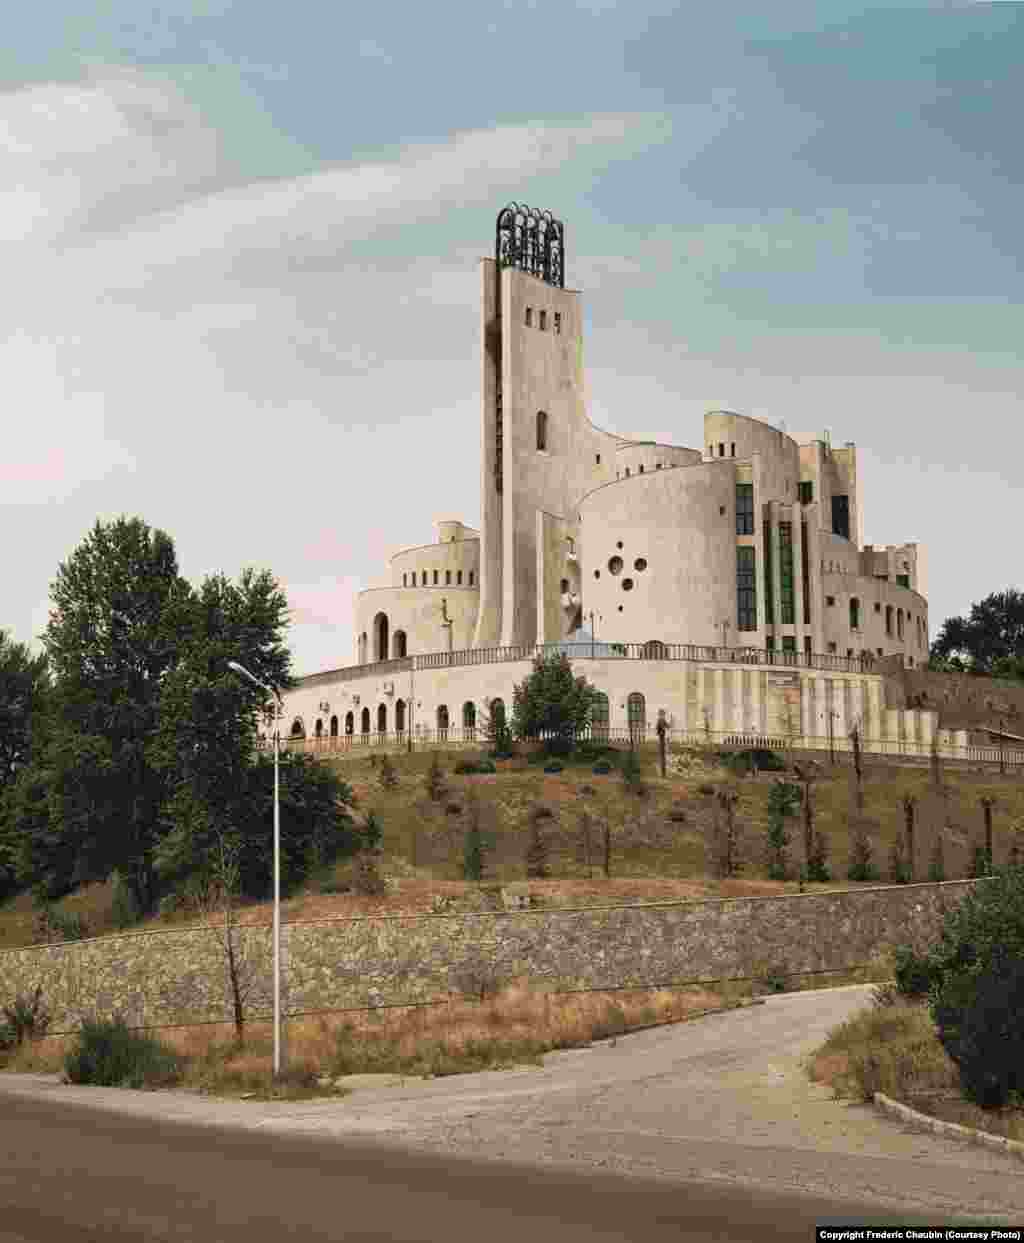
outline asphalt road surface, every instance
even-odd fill
[[[61,1085],[54,1076],[0,1076],[0,1241],[177,1240],[351,1239],[524,1241],[811,1238],[814,1223],[943,1224],[969,1220],[1024,1225],[1024,1165],[1008,1156],[906,1128],[865,1106],[833,1101],[828,1091],[807,1082],[799,1061],[836,1023],[866,1004],[869,989],[859,987],[771,998],[763,1005],[546,1057],[544,1068],[486,1073],[357,1090],[344,1099],[294,1103],[220,1102],[175,1092],[149,1093]]]

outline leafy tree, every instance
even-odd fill
[[[444,772],[437,752],[433,752],[431,763],[424,777],[424,786],[429,798],[436,803],[444,800],[448,793],[448,787],[444,779]]]
[[[998,1104],[1013,1087],[1008,1078],[1014,1057],[1019,1068],[1019,1043],[1007,1042],[1008,1033],[1024,1028],[1024,992],[1018,966],[1024,959],[1024,867],[1014,865],[997,868],[993,877],[970,889],[960,902],[946,913],[939,942],[927,957],[932,977],[929,999],[932,1017],[945,1050],[960,1069],[964,1090],[981,1104]]]
[[[378,776],[378,782],[382,789],[389,790],[396,788],[399,784],[399,779],[394,764],[389,755],[386,753],[381,756],[380,769]]]
[[[47,695],[51,688],[46,653],[33,657],[26,645],[14,642],[6,633],[0,630],[0,797],[12,783],[18,771],[28,763],[36,736],[34,730],[39,724]]]
[[[488,741],[488,753],[495,758],[509,757],[513,752],[512,732],[507,719],[503,702],[499,700],[495,709],[494,705],[495,701],[491,700],[486,702],[489,710],[482,715],[481,728],[483,736]]]
[[[643,780],[641,764],[636,749],[631,745],[623,754],[621,772],[623,784],[627,792],[643,797],[647,791],[647,786]]]
[[[786,880],[789,872],[788,849],[790,837],[786,829],[786,818],[795,814],[800,795],[800,788],[793,783],[777,781],[770,787],[768,801],[768,830],[767,834],[768,856],[768,874],[771,879]]]
[[[148,753],[157,728],[162,682],[175,662],[188,586],[180,577],[171,537],[139,520],[121,517],[108,525],[98,521],[89,536],[60,567],[51,591],[53,606],[43,641],[54,680],[52,729],[40,760],[47,793],[44,825],[33,817],[36,834],[29,844],[27,868],[54,898],[89,880],[105,880],[117,867],[142,911],[152,910],[157,891],[152,856],[165,786]]]
[[[532,674],[514,687],[513,732],[518,739],[545,737],[545,749],[548,754],[570,754],[576,738],[584,733],[589,723],[591,712],[599,697],[599,692],[589,684],[585,676],[573,676],[571,662],[565,653],[539,654],[534,660]]]
[[[1010,587],[973,604],[968,617],[959,616],[948,618],[943,624],[930,649],[932,667],[991,674],[998,670],[1001,676],[1019,676],[1020,663],[1024,658],[1024,593]]]

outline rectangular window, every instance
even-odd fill
[[[831,654],[836,654],[837,646],[835,642],[829,642],[827,646],[828,646],[828,652]]]
[[[721,458],[725,456],[725,448],[724,443],[720,442],[718,446],[719,452],[719,457]]]
[[[805,625],[809,625],[811,620],[810,600],[811,596],[809,564],[808,530],[806,520],[801,523],[801,549],[803,592],[803,621]]]
[[[750,546],[739,546],[737,550],[737,589],[738,611],[738,630],[743,631],[757,630],[755,549]]]
[[[753,534],[754,528],[754,516],[753,483],[738,483],[736,487],[736,531],[737,535]]]
[[[445,573],[446,577],[446,585],[451,585],[451,571],[447,569]]]
[[[470,569],[469,574],[469,585],[472,586],[474,585],[474,571]],[[460,576],[460,582],[461,580],[461,574]]]
[[[462,570],[456,570],[457,580],[457,585],[462,585]]]
[[[795,621],[794,584],[794,565],[792,539],[792,522],[779,522],[780,538],[780,569],[781,624],[792,625]]]
[[[810,504],[813,500],[813,481],[799,481],[799,500],[801,504]]]
[[[877,574],[873,577],[880,581],[889,581],[889,576],[886,574]]]
[[[735,457],[735,443],[730,443],[730,456]]]
[[[849,497],[845,495],[832,495],[832,533],[850,539],[849,510]]]
[[[782,652],[796,652],[796,640],[794,636],[782,636]]]
[[[874,613],[881,613],[881,605],[879,602],[875,602],[874,607]]]
[[[553,318],[554,320],[554,330],[556,334],[561,335],[561,312],[554,312]]]
[[[765,606],[765,618],[766,624],[774,624],[773,582],[772,577],[773,569],[771,547],[771,525],[770,520],[766,520],[763,525],[764,549]]]
[[[803,641],[804,651],[805,655],[810,656],[812,653],[812,640],[810,635],[805,635]]]
[[[433,584],[436,585],[438,584],[438,570],[435,569],[433,572]]]
[[[835,605],[835,596],[826,596],[826,605],[831,607]]]
[[[601,462],[601,454],[597,453],[599,454],[594,455],[596,456],[596,464],[600,464]]]
[[[526,307],[525,312],[525,326],[532,326],[532,307]]]
[[[770,652],[774,652],[775,648],[775,641],[774,636],[766,636],[766,650]]]
[[[909,575],[905,574],[896,575],[896,581],[898,585],[909,589],[910,584],[909,581]]]
[[[539,315],[539,326],[540,330],[546,330],[546,318],[547,314],[545,310],[540,310]]]

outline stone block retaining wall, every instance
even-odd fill
[[[789,975],[844,971],[868,964],[873,955],[902,942],[923,950],[938,937],[944,915],[977,881],[953,881],[810,894],[581,908],[339,919],[287,924],[282,926],[283,1006],[285,1014],[441,1001],[480,980],[526,976],[552,991],[612,989],[757,978],[770,969]],[[55,1033],[74,1029],[82,1014],[122,1015],[131,1026],[154,1027],[231,1020],[223,949],[216,933],[207,927],[144,932],[0,952],[0,1004],[42,985]],[[244,954],[256,970],[247,1018],[269,1017],[272,1006],[271,927],[263,925],[240,931]]]

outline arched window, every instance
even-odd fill
[[[361,716],[361,731],[364,736],[370,734],[371,718],[370,711],[368,707],[364,707]]]
[[[466,701],[463,706],[462,713],[462,718],[463,728],[471,738],[475,735],[476,717],[476,711],[475,704],[471,701]]]
[[[403,586],[407,586],[407,572],[403,572]]]
[[[451,585],[452,577],[451,579],[452,573],[450,569],[445,571],[445,585]]]
[[[627,713],[628,725],[631,739],[637,741],[642,740],[646,734],[646,710],[645,697],[640,692],[631,692],[627,700]]]
[[[318,718],[316,722],[315,729],[315,735],[318,740],[323,736],[323,724],[322,720]]]
[[[354,732],[354,715],[352,711],[346,712],[345,721],[345,734],[350,737]]]
[[[860,603],[859,599],[855,597],[851,597],[849,604],[849,625],[852,630],[856,630],[860,628]]]
[[[421,571],[421,585],[427,585],[427,571]]]
[[[600,692],[592,707],[590,719],[592,736],[596,739],[607,740],[609,732],[609,702],[607,694]]]
[[[474,586],[474,571],[470,569],[469,573],[469,577],[468,581],[470,586]]]
[[[538,451],[547,451],[547,413],[543,411],[538,411],[536,418],[536,447]]]
[[[301,738],[305,737],[305,730],[301,718],[294,718],[290,732],[292,738]]]
[[[375,661],[386,661],[389,656],[389,629],[387,615],[381,612],[376,615],[373,623],[374,635]]]
[[[396,732],[401,733],[405,731],[405,711],[406,707],[404,699],[397,699],[395,707],[395,724]]]
[[[336,714],[330,718],[330,733],[331,737],[337,737],[339,732],[339,721]]]
[[[439,735],[442,739],[446,738],[447,732],[449,725],[449,715],[447,706],[442,704],[438,706],[436,714],[437,726]]]
[[[395,630],[393,637],[393,657],[399,658],[407,656],[407,640],[406,633],[402,630]]]
[[[647,659],[667,659],[667,650],[666,646],[662,641],[656,640],[647,641],[643,646],[643,657]]]
[[[387,730],[387,709],[385,704],[380,704],[378,708],[377,717],[377,729],[379,733],[384,734]]]
[[[492,724],[496,728],[504,728],[506,721],[506,708],[504,702],[501,698],[493,698],[489,704],[489,713]]]

